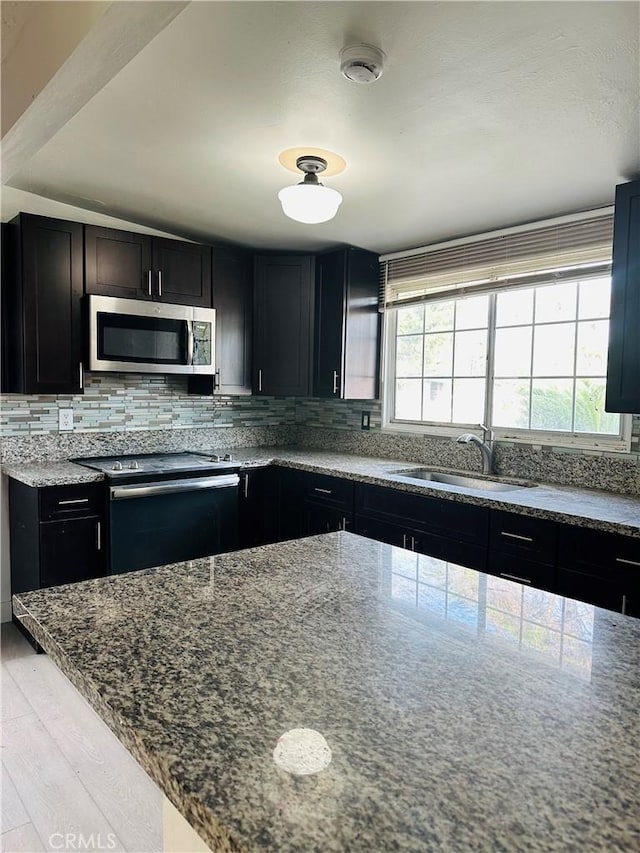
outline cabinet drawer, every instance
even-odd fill
[[[43,488],[39,490],[40,508],[40,521],[63,520],[69,518],[96,514],[101,516],[104,504],[104,487],[102,483],[78,484]]]
[[[550,566],[555,565],[557,544],[557,525],[553,522],[529,516],[499,511],[491,511],[490,520],[490,547],[491,551],[526,559]]]
[[[490,552],[486,572],[513,582],[541,589],[552,591],[556,591],[556,570],[554,566],[548,565],[498,552]]]
[[[638,588],[627,590],[614,580],[607,581],[596,575],[559,568],[557,574],[557,591],[560,595],[588,603],[605,609],[627,613],[631,615],[638,615],[637,608]],[[635,614],[631,611],[634,603],[636,607]],[[635,590],[636,596],[632,595]]]
[[[567,525],[563,525],[560,530],[558,564],[565,568],[597,575],[610,580],[613,577],[640,584],[640,538],[630,537]]]
[[[375,486],[357,485],[355,493],[356,513],[380,520],[398,524],[414,530],[432,533],[459,541],[483,546],[487,545],[489,510],[485,507],[475,506],[452,500],[446,500],[413,494],[393,489]]]
[[[322,503],[352,511],[354,498],[354,483],[348,480],[331,476],[306,473],[303,481],[304,499],[312,500],[317,503]]]

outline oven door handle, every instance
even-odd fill
[[[110,500],[116,500],[143,498],[163,494],[168,494],[208,489],[213,489],[237,487],[239,483],[239,476],[235,475],[224,475],[202,478],[192,478],[188,479],[116,486],[110,488]]]

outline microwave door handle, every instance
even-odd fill
[[[193,320],[187,320],[187,365],[193,365],[194,353],[194,343]]]

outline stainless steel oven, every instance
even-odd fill
[[[190,453],[172,453],[75,460],[82,464],[105,473],[108,492],[108,542],[110,574],[119,573],[193,559],[236,549],[238,540],[238,505],[239,463]]]
[[[152,373],[215,374],[215,310],[195,307],[91,295],[88,299],[89,323],[89,349],[88,368],[92,371],[103,371]]]

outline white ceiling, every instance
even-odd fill
[[[100,91],[10,180],[12,187],[196,239],[225,238],[262,248],[311,249],[345,242],[384,252],[612,203],[615,184],[640,172],[640,110],[639,5],[626,2],[439,3],[435,2],[196,2],[189,5]],[[303,144],[337,151],[347,162],[345,173],[325,181],[345,195],[343,204],[333,222],[312,226],[292,222],[281,212],[275,193],[296,179],[277,162],[281,150]],[[340,76],[338,54],[345,43],[369,41],[382,47],[389,58],[382,79],[368,86],[353,84]]]

